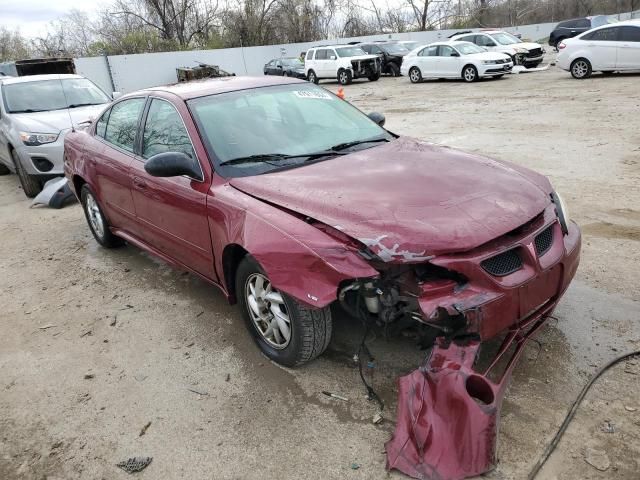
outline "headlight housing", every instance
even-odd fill
[[[561,196],[557,192],[553,191],[551,194],[551,198],[555,206],[557,216],[564,234],[568,234],[568,224],[569,220],[568,211],[564,202]]]
[[[58,134],[31,133],[29,132],[20,132],[20,137],[23,143],[27,146],[39,146],[41,145],[55,142],[58,138]]]

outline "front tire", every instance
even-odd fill
[[[376,73],[372,75],[368,76],[368,80],[372,82],[378,81],[379,80],[381,75],[380,74],[378,71],[377,73]]]
[[[422,76],[421,72],[419,68],[414,66],[409,71],[409,78],[412,83],[418,83],[422,81]]]
[[[462,73],[462,78],[465,82],[470,83],[477,81],[479,78],[478,72],[475,66],[471,65],[468,65],[463,68]]]
[[[572,76],[576,79],[585,79],[590,77],[592,73],[592,68],[591,64],[587,59],[583,58],[578,58],[572,62],[570,69]]]
[[[338,73],[338,74],[337,78],[339,83],[344,86],[348,85],[352,83],[352,75],[350,71],[346,69],[341,69]]]
[[[294,367],[305,363],[319,356],[327,347],[331,338],[332,328],[332,320],[329,306],[319,309],[309,307],[273,287],[266,274],[254,258],[248,255],[241,260],[236,273],[236,292],[247,327],[257,345],[266,356],[277,363],[289,367]]]
[[[319,83],[319,80],[317,76],[313,70],[309,70],[307,77],[308,81],[312,83],[317,84]]]
[[[396,77],[400,76],[400,69],[397,64],[393,63],[390,63],[389,65],[389,69],[392,77]]]
[[[81,201],[89,227],[94,237],[99,244],[106,248],[114,248],[123,244],[123,240],[113,234],[110,229],[110,226],[102,210],[97,201],[94,193],[87,184],[83,184],[81,191]]]
[[[17,153],[15,150],[11,150],[11,154],[23,191],[28,198],[33,198],[39,194],[42,190],[42,185],[36,176],[28,174],[25,172]]]

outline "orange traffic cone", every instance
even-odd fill
[[[345,97],[344,90],[341,86],[338,90],[336,95],[340,98],[344,100]]]

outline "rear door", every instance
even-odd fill
[[[423,77],[436,77],[439,75],[438,70],[438,48],[437,44],[432,46],[428,46],[419,51],[416,60],[417,67],[419,67]]]
[[[439,75],[446,77],[459,77],[462,71],[461,58],[459,54],[455,49],[448,45],[440,45],[438,49],[438,67]]]
[[[623,70],[640,70],[640,26],[632,26],[628,25],[621,27],[617,55],[616,68]]]
[[[587,34],[579,39],[587,42],[590,57],[589,59],[592,65],[593,70],[613,70],[616,68],[619,42],[618,37],[622,28],[613,26],[596,30]]]
[[[148,244],[172,259],[209,278],[214,278],[211,240],[206,211],[207,194],[209,185],[201,163],[196,155],[194,147],[182,116],[173,104],[165,99],[152,97],[147,107],[141,131],[139,154],[132,163],[130,168],[132,191],[137,219],[141,227],[142,239]],[[151,156],[166,152],[181,152],[186,154],[199,164],[201,172],[200,178],[191,178],[184,176],[163,178],[149,175],[144,168],[144,164]]]
[[[134,157],[134,146],[141,116],[146,101],[146,97],[136,97],[123,100],[115,104],[103,114],[96,123],[94,141],[87,143],[83,157],[93,164],[95,172],[93,176],[99,200],[110,222],[114,227],[123,229],[137,236],[137,230],[134,205],[131,193],[130,176],[129,169]]]

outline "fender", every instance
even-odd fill
[[[378,276],[378,272],[357,253],[357,248],[320,230],[297,216],[248,195],[227,184],[211,186],[213,195],[209,197],[208,207],[209,223],[214,252],[222,252],[231,245],[237,245],[253,256],[260,264],[274,286],[307,305],[322,308],[336,300],[339,286],[345,280]],[[221,284],[226,286],[227,295],[231,296],[234,286],[225,281],[223,255],[216,255],[216,271]]]

